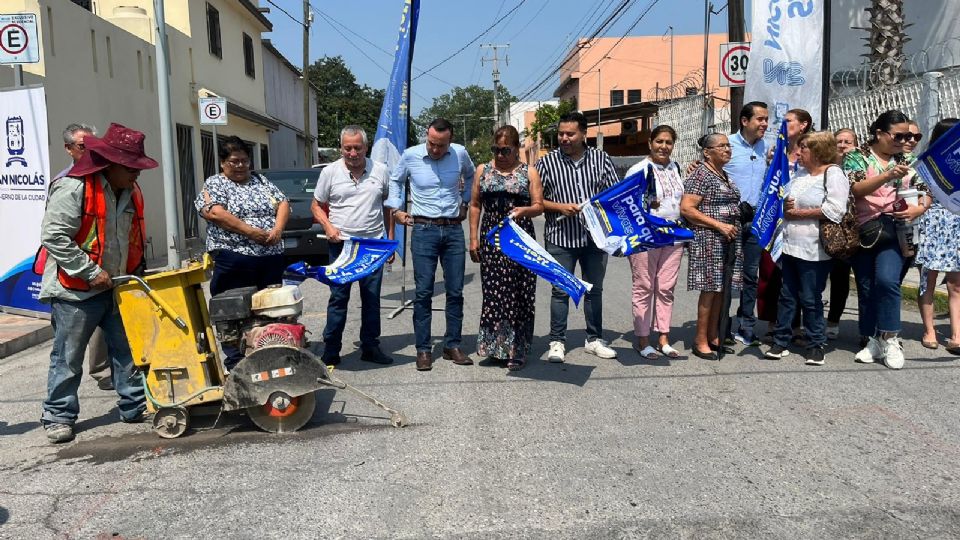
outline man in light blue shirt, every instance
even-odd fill
[[[729,138],[732,149],[732,158],[723,169],[737,186],[741,194],[741,202],[745,202],[755,209],[758,204],[767,166],[767,145],[763,138],[769,122],[767,104],[755,101],[745,104],[739,115],[740,131]],[[758,289],[759,265],[763,249],[759,244],[756,236],[751,233],[749,226],[743,226],[743,281],[737,317],[739,322],[739,328],[734,336],[735,340],[746,345],[760,345],[754,333],[756,321],[755,311]]]
[[[443,269],[446,294],[446,328],[442,356],[461,366],[473,363],[461,350],[463,311],[463,286],[466,252],[462,222],[466,214],[466,205],[470,199],[475,167],[463,146],[451,143],[453,136],[453,127],[446,119],[438,118],[429,125],[427,132],[427,142],[405,150],[390,177],[389,196],[384,206],[392,208],[396,222],[413,228],[411,243],[416,293],[414,301],[413,318],[417,353],[416,366],[419,371],[431,370],[433,361],[431,340],[432,300],[438,260]],[[405,198],[405,183],[409,179],[412,203],[409,213],[403,210]]]

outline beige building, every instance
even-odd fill
[[[41,63],[24,65],[25,85],[43,84],[46,90],[52,173],[57,172],[69,162],[59,133],[68,123],[79,122],[95,125],[101,134],[112,121],[145,132],[147,153],[158,160],[162,159],[155,60],[153,2],[149,0],[98,0],[94,2],[70,2],[62,0],[3,0],[4,13],[30,12],[38,15],[42,46]],[[212,94],[228,98],[228,125],[218,128],[218,136],[237,135],[254,146],[253,158],[256,166],[268,142],[268,131],[278,129],[277,121],[267,114],[264,93],[261,33],[271,31],[271,23],[251,0],[165,0],[170,67],[170,94],[175,132],[177,195],[181,232],[180,249],[196,254],[201,247],[199,239],[203,226],[193,209],[192,201],[207,176],[214,170],[215,151],[209,126],[199,125],[198,96]],[[161,171],[145,171],[139,180],[145,196],[148,243],[147,254],[151,266],[165,263],[167,249]],[[0,87],[13,86],[13,69],[0,68]]]
[[[703,82],[704,34],[668,36],[629,36],[616,43],[621,37],[604,37],[583,41],[571,52],[572,58],[560,70],[560,82],[553,96],[565,100],[576,100],[578,110],[586,112],[592,127],[588,128],[588,138],[596,140],[597,110],[682,96],[688,94],[702,93]],[[647,137],[650,129],[643,120],[622,122],[605,114],[600,127],[604,137],[604,149],[615,155],[642,155],[647,153]],[[720,44],[728,41],[727,35],[718,33],[709,35],[708,51],[707,86],[721,100],[729,100],[729,89],[719,87],[719,73],[718,69]],[[671,43],[673,51],[671,62]]]

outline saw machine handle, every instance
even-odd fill
[[[133,275],[122,275],[111,278],[115,287],[132,281],[138,283],[140,287],[144,290],[152,301],[169,317],[173,320],[177,327],[183,330],[187,330],[187,325],[184,319],[178,315],[174,309],[165,301],[161,298],[159,294],[154,290],[140,277]]]

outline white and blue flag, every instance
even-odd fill
[[[330,265],[319,267],[312,267],[302,262],[294,263],[286,268],[287,276],[292,274],[315,279],[329,285],[335,284],[340,285],[354,282],[373,273],[385,264],[396,249],[398,244],[396,240],[392,240],[376,238],[357,238],[349,237],[344,240],[343,248],[339,256]]]
[[[573,299],[575,305],[579,305],[582,296],[592,288],[592,284],[586,282],[578,278],[567,270],[534,239],[508,217],[488,232],[485,239],[509,258],[566,293]]]
[[[693,232],[683,227],[680,223],[662,218],[650,213],[646,195],[651,184],[655,180],[651,166],[645,171],[639,171],[635,173],[591,198],[582,208],[581,214],[595,244],[610,255],[623,257],[636,253],[689,241],[693,239]]]
[[[941,136],[920,155],[914,165],[917,171],[928,187],[931,193],[938,202],[950,211],[956,214],[960,214],[960,124],[956,124]]]
[[[406,147],[409,119],[411,70],[419,12],[420,0],[404,0],[394,63],[382,106],[371,153],[371,159],[385,164],[390,172],[394,169]],[[396,225],[395,230],[395,238],[402,242],[405,231],[403,225]]]
[[[751,227],[751,232],[757,237],[759,245],[769,252],[772,259],[776,262],[782,253],[783,202],[785,193],[785,189],[790,180],[789,169],[790,165],[787,153],[787,123],[785,119],[781,124],[772,160],[766,173],[761,192],[760,198]]]

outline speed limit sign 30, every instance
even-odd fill
[[[745,85],[746,74],[749,63],[750,51],[751,42],[733,42],[720,44],[720,87],[740,87]]]

